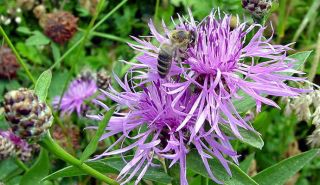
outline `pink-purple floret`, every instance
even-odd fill
[[[154,166],[153,161],[156,156],[171,161],[170,167],[177,162],[180,164],[180,184],[184,185],[188,184],[186,176],[186,160],[188,153],[193,147],[197,150],[211,179],[218,183],[222,183],[213,174],[207,160],[215,157],[219,160],[229,174],[231,173],[226,156],[230,157],[234,162],[238,164],[238,156],[230,144],[230,139],[241,138],[239,127],[255,132],[249,123],[239,113],[232,100],[244,98],[239,95],[240,90],[254,99],[256,104],[256,111],[260,113],[262,104],[279,107],[268,95],[275,96],[297,96],[307,90],[290,87],[284,82],[289,81],[294,82],[305,81],[305,78],[293,77],[289,73],[302,73],[294,69],[296,61],[291,58],[287,57],[288,45],[271,45],[271,38],[267,39],[263,36],[264,27],[256,24],[249,26],[244,23],[231,28],[230,22],[231,16],[213,12],[199,23],[195,22],[189,11],[189,21],[179,17],[180,24],[175,24],[177,29],[196,32],[196,41],[194,45],[190,45],[186,52],[187,56],[180,64],[175,61],[168,76],[164,79],[160,78],[157,72],[157,54],[161,43],[168,42],[169,31],[163,22],[162,26],[166,36],[161,35],[155,28],[154,24],[150,21],[149,26],[153,37],[160,43],[155,46],[148,41],[133,37],[139,44],[130,44],[134,49],[144,53],[136,59],[141,63],[134,64],[128,74],[136,74],[131,80],[126,78],[124,83],[116,76],[116,80],[122,88],[124,92],[118,92],[110,86],[109,91],[102,91],[106,96],[117,103],[117,111],[111,119],[101,140],[118,134],[118,140],[103,153],[95,158],[113,155],[123,154],[130,151],[134,151],[134,158],[127,163],[118,176],[119,181],[124,184],[136,177],[135,185],[139,182],[149,166]],[[228,135],[221,129],[222,125],[230,127],[233,135]],[[103,115],[90,115],[91,119],[102,120]],[[252,31],[256,31],[250,41],[246,38]],[[107,109],[110,109],[100,101],[96,99],[96,103]],[[126,139],[133,143],[127,146],[123,144]],[[130,84],[133,79],[139,82],[134,85]],[[260,63],[256,62],[258,58],[263,58]],[[120,143],[120,148],[112,149]],[[132,136],[133,131],[138,134]],[[136,92],[136,88],[141,90]]]
[[[78,78],[74,80],[70,83],[70,84],[67,91],[64,94],[61,100],[60,101],[60,97],[55,97],[53,104],[54,108],[58,109],[59,108],[60,109],[62,114],[69,115],[73,112],[76,112],[78,116],[82,116],[84,113],[88,108],[88,106],[83,102],[89,98],[93,96],[98,90],[97,84],[96,84],[95,80],[91,79],[88,79]]]

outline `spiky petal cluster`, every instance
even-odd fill
[[[246,129],[252,129],[250,125],[240,116],[233,102],[244,98],[244,96],[249,96],[255,101],[257,113],[261,110],[261,105],[265,104],[278,107],[277,103],[266,97],[266,95],[279,96],[296,96],[304,90],[294,88],[287,85],[284,81],[304,81],[305,78],[291,77],[291,73],[299,73],[293,69],[296,64],[295,60],[286,56],[286,52],[291,49],[287,46],[279,45],[274,45],[270,44],[271,38],[267,39],[263,37],[263,32],[265,28],[257,24],[248,26],[244,23],[239,25],[239,22],[235,28],[230,27],[231,16],[227,15],[221,17],[219,12],[213,12],[198,24],[194,20],[190,12],[190,23],[186,23],[181,17],[180,24],[176,25],[176,29],[180,29],[188,31],[192,30],[197,36],[194,44],[189,46],[182,63],[177,64],[177,61],[173,61],[174,65],[169,74],[169,78],[175,77],[179,76],[178,80],[172,80],[163,85],[169,88],[169,93],[177,95],[176,101],[172,103],[173,108],[184,92],[191,88],[199,95],[190,111],[177,130],[182,129],[191,117],[191,115],[195,116],[198,121],[193,133],[194,136],[207,120],[217,133],[222,134],[218,124],[229,125],[235,135],[241,138],[238,127]],[[157,73],[157,54],[159,51],[159,47],[152,45],[151,42],[133,38],[142,45],[135,45],[131,44],[132,47],[144,53],[145,54],[137,58],[142,64],[137,64],[134,69],[146,68],[150,69],[148,73],[141,72],[137,78],[144,79],[143,83],[160,78]],[[169,40],[158,33],[151,21],[149,25],[154,37],[160,44]],[[257,30],[249,41],[246,37],[255,29]],[[163,28],[168,37],[170,33],[164,23]]]
[[[172,103],[177,96],[165,93],[166,88],[163,88],[159,82],[155,82],[144,88],[142,92],[135,92],[131,91],[129,85],[118,81],[124,91],[119,93],[110,87],[110,92],[103,92],[107,97],[118,103],[119,111],[110,120],[106,129],[107,133],[102,136],[101,140],[117,134],[121,135],[119,139],[102,154],[98,158],[111,155],[123,154],[136,148],[134,158],[122,169],[119,175],[119,179],[124,184],[131,180],[136,175],[137,177],[136,184],[140,181],[149,166],[153,164],[153,160],[156,156],[171,160],[171,166],[177,162],[181,163],[180,164],[181,185],[188,184],[186,177],[186,157],[192,146],[199,153],[211,178],[217,182],[219,182],[214,176],[211,171],[207,159],[212,158],[210,155],[217,157],[229,173],[231,173],[226,160],[223,155],[229,156],[237,163],[237,158],[236,153],[232,148],[229,142],[230,138],[226,135],[218,136],[213,130],[199,129],[199,134],[191,138],[190,135],[195,126],[197,121],[195,116],[189,119],[184,129],[177,130],[183,121],[187,113],[191,110],[192,106],[198,97],[189,91],[184,93],[174,107],[171,107]],[[115,145],[122,142],[127,139],[131,140],[132,144],[128,146],[123,146],[119,150],[112,150]],[[129,108],[129,113],[120,113],[123,108]],[[89,116],[92,118],[101,120],[103,116]],[[107,109],[109,108],[101,102],[96,102]],[[174,109],[175,109],[184,114],[177,114]],[[132,134],[138,131],[137,136]]]
[[[14,134],[13,132],[9,131],[0,131],[0,135],[1,137],[6,139],[12,143],[12,147],[10,155],[13,156],[13,155],[18,157],[23,161],[29,161],[32,156],[32,149],[28,143],[24,140]]]
[[[83,114],[87,109],[88,108],[84,102],[86,100],[97,92],[97,86],[95,80],[92,78],[83,77],[79,77],[77,78],[71,82],[67,90],[64,94],[61,100],[60,101],[60,97],[55,97],[54,102],[53,100],[53,105],[56,109],[58,108],[61,110],[62,114],[66,114],[69,115],[73,112],[77,112],[78,116],[84,115]]]
[[[221,18],[220,13],[217,15],[213,12],[197,25],[190,12],[190,21],[179,17],[180,23],[175,25],[176,29],[194,32],[196,36],[195,43],[189,45],[183,56],[181,63],[177,62],[175,57],[170,71],[166,79],[161,79],[157,71],[157,59],[161,44],[170,42],[170,32],[163,22],[163,28],[166,36],[161,35],[150,21],[149,26],[153,36],[159,43],[155,46],[151,42],[132,37],[140,44],[129,44],[135,49],[144,54],[137,58],[140,63],[134,65],[131,72],[138,74],[123,83],[116,77],[116,79],[125,92],[118,93],[111,86],[108,92],[104,92],[107,97],[115,101],[120,108],[129,109],[124,111],[119,110],[111,119],[106,129],[107,133],[103,135],[102,139],[118,134],[119,139],[102,154],[98,158],[111,155],[121,154],[134,150],[135,155],[120,172],[119,178],[124,184],[137,175],[136,185],[138,183],[156,156],[180,163],[180,184],[184,185],[188,184],[186,177],[186,157],[191,148],[195,148],[201,157],[210,177],[217,182],[208,164],[208,158],[217,157],[229,174],[230,170],[224,156],[229,156],[237,163],[237,155],[229,143],[230,137],[220,128],[228,126],[232,131],[232,135],[242,138],[239,128],[255,131],[239,113],[234,103],[235,99],[240,103],[245,96],[250,96],[258,113],[261,109],[262,104],[278,107],[276,103],[265,96],[296,96],[305,91],[288,86],[285,81],[290,80],[294,82],[304,81],[304,78],[291,77],[291,73],[299,73],[294,68],[296,61],[287,57],[286,53],[290,48],[286,46],[269,44],[271,39],[264,38],[262,34],[265,28],[260,25],[247,26],[238,22],[235,28],[230,26],[231,16],[227,15]],[[254,30],[257,30],[251,39],[247,39],[248,34]],[[132,144],[126,146],[122,145],[127,138]],[[103,116],[90,116],[95,119],[101,120]],[[120,145],[120,149],[112,150],[116,145]],[[102,102],[95,102],[108,109]],[[129,86],[127,81],[134,82]],[[135,92],[140,88],[142,92]]]

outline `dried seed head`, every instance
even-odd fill
[[[12,129],[17,135],[23,139],[35,139],[47,131],[51,124],[53,120],[52,114],[50,108],[44,103],[39,101],[37,96],[34,91],[23,88],[9,92],[5,95],[4,100],[5,116],[10,124]]]
[[[271,7],[272,3],[272,0],[242,0],[242,4],[243,8],[247,10],[253,17],[254,18],[260,19],[268,12]]]
[[[80,5],[89,12],[90,12],[91,15],[94,15],[96,13],[98,2],[99,4],[99,0],[80,0]]]
[[[299,121],[307,121],[311,118],[311,114],[310,107],[309,107],[312,103],[312,98],[309,94],[305,94],[293,100],[292,107],[294,109],[295,113],[297,116]]]
[[[16,73],[19,68],[19,64],[15,56],[12,52],[11,49],[6,46],[2,46],[1,48],[0,46],[0,78],[6,78],[10,79],[16,76]]]
[[[66,130],[68,134],[68,139],[65,135],[65,134],[61,128],[62,127],[56,126],[55,127],[54,126],[52,135],[55,140],[64,148],[68,149],[68,142],[70,142],[70,143],[74,149],[79,149],[80,147],[80,135],[79,128],[75,126],[72,125],[71,127],[67,127]]]
[[[14,143],[8,138],[4,136],[0,135],[0,160],[3,160],[13,155],[15,150],[14,150],[15,148]]]
[[[57,12],[45,14],[43,17],[40,18],[40,24],[43,28],[46,35],[54,41],[60,44],[64,44],[66,42],[71,39],[77,30],[77,22],[78,18],[77,18],[70,13],[68,12],[63,11],[59,11]]]
[[[17,0],[16,3],[17,1],[17,6],[25,10],[31,10],[35,4],[35,0]]]
[[[33,10],[33,13],[35,17],[39,19],[43,16],[45,15],[46,11],[46,9],[44,5],[43,4],[39,4],[41,5],[37,5]]]
[[[85,81],[96,81],[96,76],[97,76],[96,72],[92,70],[92,69],[88,67],[84,67],[81,71],[77,76],[77,79]]]
[[[307,144],[311,146],[313,148],[320,147],[320,126],[318,126],[313,132],[312,134],[307,137]]]
[[[109,75],[108,74],[106,70],[100,70],[97,74],[97,82],[96,80],[98,88],[105,90],[110,86],[111,82],[111,76]]]

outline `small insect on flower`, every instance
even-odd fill
[[[173,31],[172,31],[169,37],[170,42],[168,43],[161,43],[160,47],[157,60],[158,64],[157,65],[158,73],[161,78],[165,78],[166,76],[169,72],[174,58],[178,61],[180,61],[184,56],[184,54],[190,44],[194,43],[195,39],[194,31],[175,30]]]

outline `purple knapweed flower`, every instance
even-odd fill
[[[54,108],[58,109],[59,108],[61,110],[62,114],[65,114],[69,115],[73,112],[77,112],[78,116],[80,116],[88,109],[87,105],[83,102],[95,94],[98,90],[96,82],[94,79],[86,76],[83,77],[79,77],[72,81],[69,86],[67,90],[64,94],[61,100],[60,99],[60,97],[55,97],[53,104]],[[59,106],[60,101],[62,102]]]
[[[271,44],[271,38],[266,39],[263,35],[264,27],[258,24],[249,26],[244,23],[240,24],[239,21],[235,27],[231,27],[231,16],[227,15],[221,16],[219,10],[210,14],[199,23],[196,22],[189,11],[190,20],[183,19],[179,16],[180,23],[175,25],[175,29],[189,31],[193,31],[196,36],[195,43],[189,45],[180,63],[174,59],[171,70],[168,75],[164,86],[168,88],[167,94],[175,94],[175,98],[171,103],[172,108],[176,107],[176,103],[183,97],[183,94],[191,88],[198,96],[184,119],[177,129],[177,131],[183,129],[191,118],[195,117],[197,121],[191,133],[193,137],[199,132],[206,120],[215,130],[218,135],[222,136],[222,132],[219,125],[228,125],[237,137],[242,138],[239,131],[239,127],[249,130],[254,130],[239,114],[233,102],[235,100],[240,100],[244,97],[239,92],[254,99],[257,112],[261,111],[261,105],[265,104],[277,107],[279,106],[267,95],[276,96],[297,96],[306,90],[289,87],[285,82],[290,81],[294,82],[305,81],[304,78],[289,76],[294,73],[302,73],[295,70],[294,67],[297,61],[291,58],[287,57],[287,51],[290,50],[289,45],[275,45]],[[133,79],[140,79],[142,84],[160,79],[160,77],[157,72],[157,59],[159,51],[159,46],[163,43],[170,43],[169,37],[170,32],[164,22],[162,26],[166,36],[161,35],[155,28],[154,24],[150,21],[149,25],[152,35],[160,44],[154,46],[151,42],[133,37],[139,44],[128,44],[144,54],[136,58],[141,63],[135,64],[131,70],[139,72]],[[147,67],[147,72],[140,70]],[[249,35],[253,33],[252,39]]]
[[[116,102],[118,110],[110,120],[106,128],[107,133],[102,136],[101,140],[115,135],[119,136],[118,140],[113,144],[103,153],[95,158],[100,158],[107,156],[121,154],[134,151],[134,156],[119,173],[118,180],[124,185],[135,176],[137,177],[135,184],[139,182],[147,170],[149,166],[154,165],[154,159],[156,156],[171,161],[170,167],[178,161],[180,165],[180,185],[188,185],[186,174],[186,158],[189,151],[193,148],[199,153],[210,177],[216,182],[221,183],[214,175],[209,167],[208,160],[214,156],[219,160],[229,174],[231,174],[227,160],[223,156],[229,156],[237,163],[237,155],[229,142],[231,138],[223,133],[218,136],[213,129],[206,129],[203,127],[199,128],[199,132],[191,139],[190,134],[199,121],[194,115],[189,119],[183,129],[177,130],[184,120],[187,113],[193,108],[193,104],[197,101],[197,95],[188,90],[184,92],[172,107],[173,102],[177,98],[177,94],[170,94],[166,93],[167,88],[163,87],[159,81],[148,84],[148,86],[141,86],[142,92],[133,92],[127,82],[123,83],[117,78],[116,79],[125,92],[118,92],[110,86],[109,92],[103,91],[106,96]],[[93,119],[102,120],[104,116],[98,115],[88,116]],[[108,110],[108,107],[100,101],[95,102]],[[125,146],[125,140],[127,140],[132,144]],[[119,144],[120,149],[113,149]],[[178,114],[174,109],[178,111],[185,114]]]
[[[14,144],[15,150],[14,154],[21,158],[22,160],[27,159],[21,154],[27,153],[31,153],[32,149],[30,145],[24,140],[14,134],[13,132],[9,131],[4,131],[0,130],[0,135],[8,139]]]

